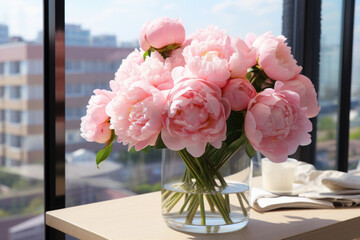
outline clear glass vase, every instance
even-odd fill
[[[212,152],[205,154],[200,158],[194,158],[185,150],[177,152],[176,151],[164,150],[162,158],[162,214],[164,219],[168,226],[174,229],[187,232],[202,233],[220,233],[236,231],[246,226],[249,220],[249,215],[250,183],[252,175],[252,162],[245,152],[243,147],[235,153],[231,153],[231,156],[224,157],[220,152],[219,157],[214,156]]]

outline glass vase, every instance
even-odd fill
[[[249,204],[252,172],[252,164],[251,160],[245,152],[244,147],[225,157],[221,153],[215,152],[206,152],[201,158],[194,158],[185,150],[177,151],[164,150],[162,157],[162,196],[161,200],[163,217],[168,226],[174,229],[187,232],[202,233],[220,233],[236,231],[246,226],[249,220],[249,214],[250,208]]]

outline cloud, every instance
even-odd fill
[[[163,5],[163,10],[166,11],[172,11],[180,8],[180,6],[178,4],[174,3],[167,3]]]
[[[246,1],[230,0],[226,0],[213,5],[212,8],[213,13],[219,14],[226,13],[229,11],[235,11],[241,13],[245,13],[243,12],[250,13],[256,15],[260,15],[268,13],[279,9],[279,7],[280,3],[282,7],[282,1],[280,0],[256,0]]]
[[[1,5],[0,14],[3,22],[9,26],[9,33],[11,36],[16,35],[24,36],[23,37],[28,40],[32,40],[36,37],[38,32],[43,29],[42,17],[42,13],[43,9],[41,0],[12,1],[0,0],[0,7]]]

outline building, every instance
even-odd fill
[[[8,26],[3,24],[0,24],[0,44],[3,44],[8,42],[9,41],[9,37]]]
[[[43,163],[43,61],[41,45],[20,42],[0,45],[0,166],[16,166],[27,163]],[[99,48],[80,46],[68,46],[66,50],[66,131],[66,150],[70,152],[82,148],[98,151],[100,145],[87,142],[80,137],[80,118],[85,115],[87,103],[95,88],[109,89],[108,82],[112,79],[121,62],[133,49],[106,47]],[[116,144],[119,149],[122,144]]]
[[[117,43],[117,39],[115,35],[97,35],[99,36],[94,36],[92,40],[92,45],[95,47],[116,47]]]
[[[81,25],[71,24],[65,24],[65,45],[68,46],[89,46],[90,44],[90,32],[91,31],[82,29]]]

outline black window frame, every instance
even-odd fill
[[[304,0],[283,0],[283,34],[288,37],[289,46],[291,46],[295,57],[299,64],[303,66],[303,74],[311,79],[318,93],[319,87],[319,63],[320,45],[321,23],[321,5],[322,1]],[[340,58],[339,105],[337,131],[338,132],[336,141],[337,145],[336,160],[337,170],[347,172],[348,170],[349,129],[349,118],[351,98],[351,75],[352,63],[353,39],[355,0],[343,0],[342,5],[341,40],[340,45],[341,49]],[[295,155],[300,160],[315,164],[316,159],[316,142],[317,122],[317,118],[312,118],[313,128],[311,135],[313,140],[311,144],[304,147],[300,147]]]
[[[65,207],[65,36],[64,9],[66,0],[43,0],[44,32],[44,107],[44,184],[45,212]],[[305,0],[283,0],[283,34],[288,37],[288,41],[299,64],[303,66],[303,74],[311,78],[317,91],[318,89],[320,33],[321,1]],[[343,0],[343,8],[341,66],[340,105],[340,117],[338,125],[339,134],[337,141],[338,148],[337,157],[338,170],[347,171],[348,165],[349,118],[351,79],[353,28],[355,0]],[[316,118],[314,118],[312,136],[313,140],[311,146],[301,147],[296,154],[298,158],[311,163],[315,163],[316,143]],[[56,240],[65,239],[65,234],[45,225],[45,240]]]

